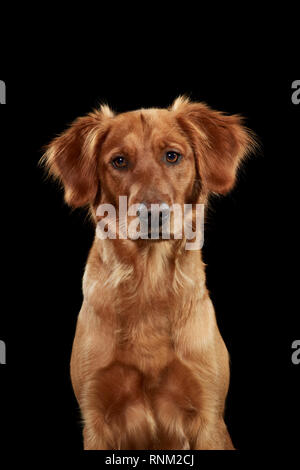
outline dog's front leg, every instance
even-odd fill
[[[198,432],[195,445],[195,450],[235,450],[226,426],[223,419],[221,417],[217,422],[213,424],[213,423],[202,426],[201,427]]]
[[[93,427],[85,425],[83,431],[83,442],[84,450],[109,450],[109,446],[105,442],[104,437],[100,432],[99,434],[99,430],[93,428]]]

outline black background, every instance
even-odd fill
[[[180,74],[169,65],[163,69],[143,67],[114,69],[107,67],[75,67],[71,70],[67,64],[51,72],[38,65],[35,72],[23,69],[17,74],[2,69],[0,79],[7,81],[7,104],[0,107],[1,129],[2,254],[3,300],[0,324],[0,338],[7,344],[7,365],[0,367],[2,448],[51,452],[64,451],[70,458],[82,449],[80,415],[72,390],[69,374],[69,363],[77,316],[82,302],[81,283],[85,262],[93,237],[93,231],[82,210],[72,211],[64,205],[62,195],[54,184],[45,181],[42,172],[37,166],[44,145],[78,116],[85,114],[105,100],[117,113],[142,107],[167,106],[180,94],[187,93],[194,100],[204,101],[216,109],[244,115],[248,126],[255,131],[260,141],[260,149],[244,166],[235,189],[229,196],[212,199],[206,228],[203,254],[207,267],[207,283],[215,306],[218,323],[231,357],[231,383],[227,402],[226,421],[234,443],[244,457],[258,450],[298,450],[300,416],[299,391],[300,366],[291,363],[291,343],[300,336],[298,297],[298,178],[300,105],[293,105],[291,100],[293,76],[285,80],[273,75],[226,74],[213,76],[192,67]]]

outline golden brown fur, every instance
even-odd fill
[[[87,263],[83,281],[84,301],[79,315],[71,362],[71,373],[74,390],[81,409],[84,423],[84,449],[233,449],[231,440],[223,420],[224,406],[229,380],[229,364],[227,350],[217,327],[214,310],[205,285],[205,273],[200,251],[184,250],[185,240],[100,240],[96,236]],[[119,195],[127,195],[129,205],[140,201],[176,203],[205,203],[210,192],[225,193],[233,187],[237,168],[241,160],[251,148],[252,141],[239,116],[229,116],[213,111],[205,105],[178,98],[170,109],[146,109],[115,115],[106,106],[77,120],[69,129],[50,144],[44,157],[48,170],[64,184],[66,202],[73,207],[88,205],[93,219],[97,223],[96,208],[101,203],[110,203],[117,207]],[[169,148],[176,148],[183,156],[181,163],[172,169],[162,163],[161,156]],[[130,160],[130,169],[117,172],[110,163],[112,155],[126,155]]]

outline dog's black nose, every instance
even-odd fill
[[[141,203],[138,208],[137,214],[143,224],[148,224],[148,230],[155,229],[156,227],[161,228],[168,219],[170,215],[170,209],[169,205],[165,203],[157,204],[153,204]]]

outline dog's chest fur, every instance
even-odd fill
[[[144,254],[133,266],[120,261],[110,253],[103,253],[100,261],[98,252],[94,251],[90,257],[84,281],[84,293],[87,301],[102,324],[102,330],[110,330],[110,344],[112,361],[116,360],[126,364],[134,365],[144,372],[153,374],[165,368],[176,356],[173,332],[181,326],[193,309],[196,295],[195,290],[201,289],[201,276],[198,276],[198,286],[194,285],[190,275],[195,279],[193,262],[188,267],[191,272],[187,273],[187,268],[180,260],[176,261],[164,247],[158,244],[153,250]],[[202,273],[203,281],[202,289],[204,286],[204,273]],[[109,262],[104,261],[109,256]]]

